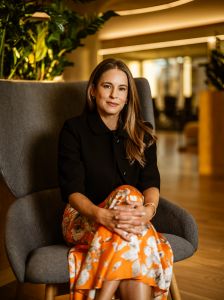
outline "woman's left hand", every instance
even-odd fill
[[[150,206],[144,207],[142,203],[138,202],[131,202],[126,205],[121,205],[116,207],[116,215],[115,217],[117,221],[117,223],[116,227],[120,229],[124,230],[129,233],[137,234],[141,234],[142,231],[144,227],[148,224],[151,219],[153,215],[153,210]],[[129,213],[127,213],[127,208],[129,208]]]

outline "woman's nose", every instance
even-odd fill
[[[114,87],[111,91],[111,97],[115,99],[118,98],[118,94],[116,89]]]

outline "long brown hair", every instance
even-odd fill
[[[128,67],[123,61],[110,58],[102,61],[93,71],[90,77],[87,88],[87,107],[90,111],[96,108],[96,104],[91,95],[91,91],[94,86],[96,87],[103,73],[109,70],[114,69],[118,69],[122,71],[127,75],[128,81],[128,100],[127,104],[123,109],[120,114],[121,119],[123,124],[123,128],[127,133],[129,138],[127,139],[125,147],[126,147],[126,153],[127,157],[132,164],[135,160],[139,162],[141,166],[145,166],[145,159],[144,152],[146,148],[157,140],[153,132],[153,129],[146,125],[142,117],[139,98],[135,82],[131,73]]]

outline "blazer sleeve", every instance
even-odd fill
[[[61,190],[62,198],[64,202],[68,202],[68,198],[70,194],[75,193],[73,192],[85,193],[85,187],[84,183],[85,177],[85,171],[83,163],[81,157],[81,143],[80,136],[77,131],[75,127],[73,122],[66,121],[61,131],[59,136],[58,155],[58,165],[59,185]]]
[[[160,175],[157,163],[157,148],[156,143],[154,143],[148,147],[145,151],[145,155],[146,163],[145,165],[142,169],[141,167],[138,185],[140,190],[143,191],[148,188],[153,187],[157,187],[160,191]]]

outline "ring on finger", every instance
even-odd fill
[[[114,220],[119,220],[119,216],[118,215],[114,215],[113,219],[114,217]]]

